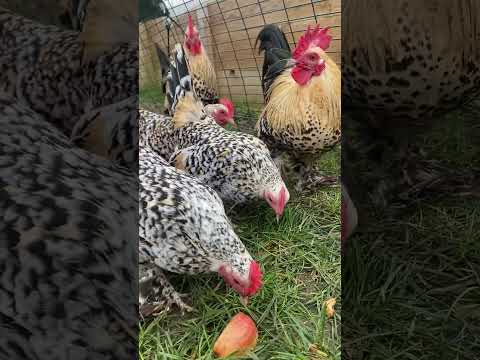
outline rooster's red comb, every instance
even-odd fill
[[[227,109],[227,113],[229,116],[229,117],[233,118],[234,114],[234,106],[232,102],[228,99],[227,98],[223,98],[219,100],[218,103],[224,105]]]
[[[314,45],[319,47],[324,50],[328,48],[332,39],[332,36],[327,34],[329,27],[322,28],[318,25],[312,29],[309,24],[306,32],[301,36],[297,45],[295,49],[292,54],[292,58],[296,59],[300,56],[307,50],[310,45]]]
[[[186,33],[187,36],[189,36],[195,33],[196,29],[195,28],[195,24],[194,24],[192,16],[189,13],[188,18],[188,23]]]
[[[250,273],[249,271],[250,284],[249,288],[245,290],[244,296],[252,296],[261,288],[262,284],[262,273],[260,267],[257,262],[253,261],[252,261],[250,265]]]

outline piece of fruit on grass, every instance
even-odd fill
[[[214,345],[213,350],[217,357],[224,358],[234,354],[237,356],[243,356],[250,350],[254,349],[257,343],[258,333],[255,323],[249,316],[241,312],[240,312],[231,319],[218,338]]]

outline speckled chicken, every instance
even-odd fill
[[[0,129],[0,202],[2,207],[0,265],[1,270],[0,287],[0,351],[4,359],[66,359],[74,355],[80,359],[133,359],[137,354],[138,302],[137,291],[138,187],[135,175],[83,150],[71,148],[70,142],[61,132],[30,110],[16,103],[14,99],[0,94],[0,113],[3,123]]]
[[[131,38],[119,32],[117,40],[110,39],[107,30],[114,26],[116,20],[122,16],[107,17],[99,13],[101,9],[95,8],[96,1],[91,1],[88,5],[94,7],[86,21],[83,33],[63,30],[55,27],[39,24],[0,8],[0,90],[15,97],[19,101],[31,108],[69,135],[78,117],[94,108],[120,101],[131,95],[138,94],[138,47],[135,41],[129,42]],[[103,40],[96,34],[104,34]],[[121,20],[117,26],[124,25]]]
[[[257,123],[258,136],[268,145],[276,159],[285,152],[293,160],[294,168],[299,168],[301,181],[296,185],[300,191],[306,186],[312,187],[331,182],[331,178],[317,175],[313,170],[321,153],[330,149],[340,141],[341,123],[340,70],[334,61],[325,52],[331,40],[328,30],[317,27],[308,29],[299,40],[296,48],[291,52],[285,36],[277,25],[266,25],[258,35],[259,51],[264,51],[264,61],[262,75],[262,84],[266,104]]]
[[[214,190],[204,185],[201,181],[171,167],[153,150],[147,146],[140,149],[139,191],[140,197],[139,213],[140,217],[140,262],[143,268],[143,276],[140,280],[141,289],[145,287],[146,292],[140,293],[141,306],[145,304],[161,306],[176,304],[183,310],[189,309],[166,279],[163,270],[177,273],[194,275],[199,273],[216,272],[225,279],[226,283],[243,297],[253,296],[261,286],[261,270],[236,234],[225,212],[222,201]],[[162,295],[157,292],[149,293],[152,287],[145,286],[148,281],[160,283]],[[148,298],[153,295],[161,298],[153,301]]]

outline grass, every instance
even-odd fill
[[[480,200],[451,193],[410,202],[407,208],[391,217],[375,213],[368,203],[364,204],[361,216],[367,220],[349,241],[346,257],[342,259],[343,291],[342,345],[345,359],[478,359],[480,349]],[[480,167],[479,150],[473,145],[478,141],[480,110],[464,109],[450,115],[430,134],[426,134],[423,139],[423,146],[430,156],[460,169],[473,166]]]
[[[296,194],[291,190],[291,200],[281,221],[277,225],[273,212],[262,204],[236,209],[232,217],[237,232],[251,253],[261,265],[264,272],[264,285],[262,291],[252,299],[247,308],[241,305],[238,297],[233,291],[226,288],[222,280],[215,275],[191,276],[175,276],[175,285],[179,291],[187,292],[196,311],[184,316],[174,313],[162,314],[152,321],[141,324],[139,344],[141,359],[213,359],[212,348],[215,340],[231,317],[239,311],[249,314],[258,326],[259,340],[255,351],[246,357],[251,359],[306,360],[340,359],[341,282],[340,259],[340,192],[338,188],[322,189],[309,196]],[[141,90],[140,97],[141,106],[153,110],[161,110],[163,101],[157,89],[150,88]],[[241,130],[252,130],[258,115],[240,104],[236,104],[236,119]],[[338,174],[340,170],[340,150],[336,149],[323,157],[321,164],[326,173]],[[331,320],[326,318],[323,302],[333,297],[337,299],[336,314]]]

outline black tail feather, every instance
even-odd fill
[[[259,52],[269,50],[273,48],[285,49],[286,50],[291,51],[290,47],[284,33],[276,24],[270,24],[265,26],[260,32],[257,37],[255,47],[260,41]]]
[[[188,92],[194,92],[191,77],[188,69],[187,60],[180,44],[176,44],[175,48],[172,52],[172,60],[170,64],[170,69],[167,78],[167,100],[169,113],[173,116],[177,104],[180,98],[181,98]]]
[[[264,59],[262,71],[262,85],[264,96],[271,85],[276,77],[283,72],[283,71],[288,65],[288,61],[291,57],[291,50],[284,33],[276,24],[269,24],[264,27],[257,36],[255,47],[259,42],[259,53],[264,52]]]

